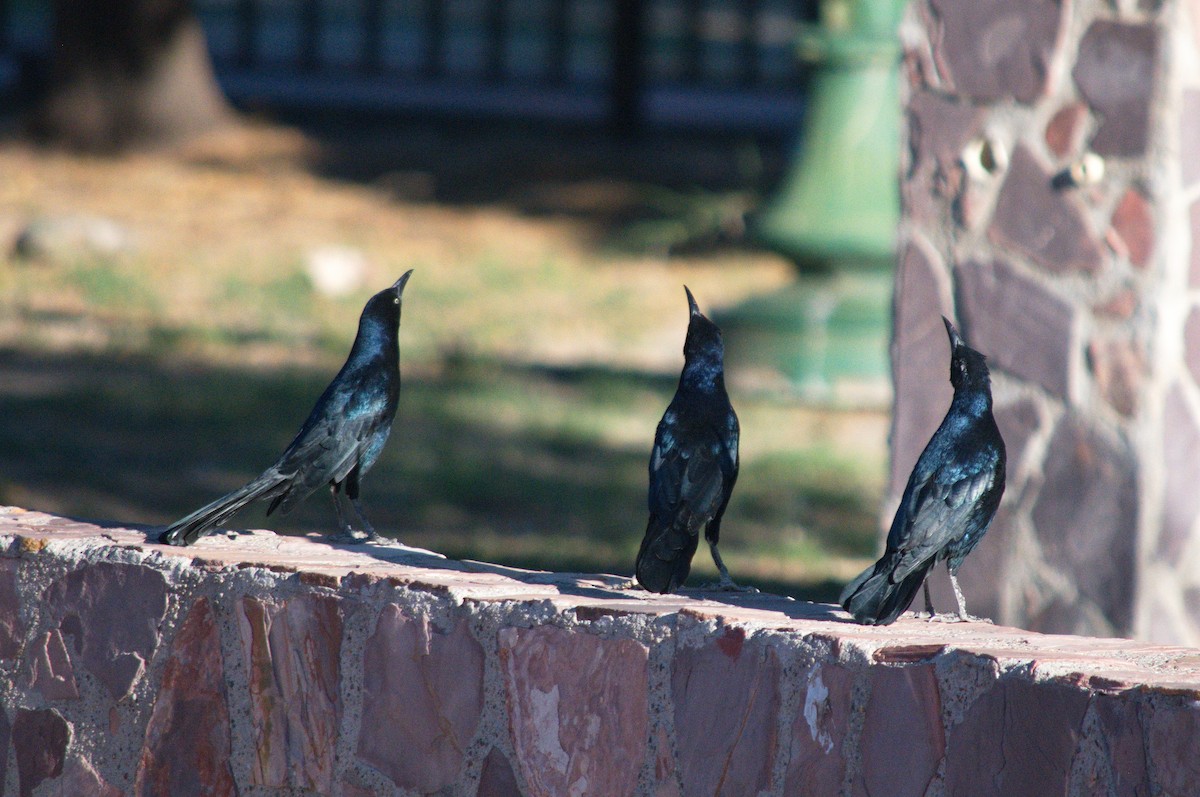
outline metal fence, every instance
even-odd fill
[[[275,104],[398,111],[421,110],[559,118],[605,123],[627,130],[654,123],[714,129],[791,130],[802,105],[801,80],[792,45],[797,22],[815,15],[815,0],[195,0],[222,87],[236,100]],[[49,47],[49,0],[0,0],[0,82],[4,79],[3,57]]]

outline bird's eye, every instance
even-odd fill
[[[400,304],[400,299],[399,297],[395,297],[393,300],[394,304]]]

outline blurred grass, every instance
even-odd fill
[[[592,198],[639,197],[622,179],[552,173],[483,200],[399,198],[378,175],[427,170],[441,190],[440,165],[408,162],[367,169],[352,180],[321,173],[291,132],[256,130],[247,141],[209,143],[201,154],[87,159],[0,142],[0,220],[0,501],[72,515],[153,523],[167,522],[254,476],[281,452],[346,354],[364,298],[413,266],[401,334],[404,383],[399,417],[387,450],[364,484],[364,499],[375,526],[413,545],[509,565],[629,573],[645,523],[646,463],[656,424],[674,389],[686,319],[685,281],[710,311],[787,283],[791,269],[773,256],[730,248],[668,256],[611,246],[622,230],[606,225],[612,208],[588,210]],[[730,371],[731,394],[742,421],[742,473],[723,528],[722,550],[737,579],[808,597],[828,598],[873,552],[886,455],[886,413],[806,407]],[[9,242],[23,223],[39,215],[104,214],[130,231],[135,247],[119,255],[44,262],[9,258]],[[316,293],[302,269],[306,250],[331,243],[359,247],[369,260],[368,278],[359,290],[337,299]],[[320,492],[289,517],[265,519],[261,507],[245,511],[233,523],[296,533],[331,530],[334,513]],[[716,574],[704,550],[697,555],[694,580]],[[556,198],[532,211],[530,196]],[[453,178],[486,182],[486,173]]]

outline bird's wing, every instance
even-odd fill
[[[380,424],[387,422],[388,394],[372,379],[348,379],[332,384],[320,400],[299,434],[281,457],[278,468],[285,473],[293,473],[294,489],[298,498],[307,495],[323,484],[341,481],[356,465],[361,452]]]
[[[681,428],[671,411],[658,426],[650,464],[649,509],[652,515],[666,519],[687,516],[689,527],[697,529],[710,518],[722,501],[724,484],[737,473],[736,442],[731,456],[727,443],[718,435],[707,433],[696,434],[697,430]]]
[[[915,469],[898,512],[897,522],[889,536],[889,547],[894,548],[896,561],[889,580],[895,583],[902,580],[965,533],[968,521],[982,498],[993,486],[999,454],[996,450],[974,450],[964,461],[956,459],[936,469],[922,481],[919,467]]]

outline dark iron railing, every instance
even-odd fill
[[[193,0],[206,31],[219,78],[232,97],[268,103],[375,107],[379,109],[452,109],[460,113],[481,112],[573,117],[609,123],[625,131],[652,120],[699,127],[791,128],[803,94],[792,46],[795,23],[814,16],[816,0]],[[49,43],[48,12],[29,10],[49,0],[0,0],[0,60]]]

